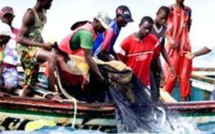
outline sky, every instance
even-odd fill
[[[52,7],[47,13],[47,23],[44,28],[43,33],[44,40],[48,42],[49,41],[54,38],[59,42],[70,32],[70,28],[72,24],[78,21],[83,20],[93,20],[93,17],[100,11],[104,11],[108,13],[113,19],[115,16],[115,9],[120,5],[126,5],[130,8],[134,22],[127,25],[127,27],[123,28],[116,42],[116,47],[120,44],[124,38],[138,30],[138,25],[140,21],[143,16],[150,16],[154,18],[159,7],[163,5],[168,6],[176,2],[173,0],[53,0]],[[194,52],[204,46],[211,45],[215,45],[215,36],[213,39],[215,27],[215,17],[213,13],[215,13],[215,0],[185,0],[185,5],[186,5],[192,8],[192,19],[193,21],[190,34],[191,44]],[[20,29],[21,25],[23,16],[25,11],[35,5],[36,0],[0,0],[0,8],[6,6],[10,6],[14,8],[15,14],[16,16],[12,25]],[[203,67],[215,67],[215,51],[210,54],[194,59],[194,66]]]

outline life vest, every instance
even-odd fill
[[[59,49],[68,54],[74,55],[78,55],[82,56],[81,55],[83,56],[84,54],[83,50],[80,46],[80,48],[76,50],[71,50],[70,45],[70,41],[74,34],[78,31],[82,29],[88,30],[88,31],[92,33],[94,41],[97,37],[97,36],[92,26],[92,23],[90,22],[88,22],[82,26],[78,28],[73,31],[72,32],[72,33],[67,36],[67,37],[63,39],[61,43],[59,45]]]

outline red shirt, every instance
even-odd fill
[[[155,46],[157,42],[157,38],[154,35],[150,34],[149,35],[145,37],[142,41],[138,41],[135,37],[134,35],[130,35],[129,37],[125,39],[121,45],[121,48],[125,51],[125,55],[121,57],[123,62],[128,66],[131,67],[134,73],[142,82],[148,86],[149,84],[150,86],[150,67],[154,52]]]

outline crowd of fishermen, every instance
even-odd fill
[[[12,24],[15,15],[12,7],[7,6],[2,8],[0,12],[0,18],[2,22],[0,24],[0,78],[1,91],[7,92],[13,94],[14,90],[18,88],[18,73],[17,69],[19,56],[24,71],[25,81],[19,95],[23,97],[29,95],[38,81],[38,73],[41,63],[47,63],[47,68],[46,72],[48,76],[50,85],[51,91],[58,92],[57,80],[56,76],[57,66],[62,70],[66,72],[71,72],[72,65],[68,65],[68,59],[72,56],[78,56],[84,58],[86,63],[90,69],[90,73],[96,76],[97,81],[101,83],[106,83],[105,78],[100,71],[94,59],[98,59],[105,62],[118,60],[122,62],[132,69],[134,75],[145,85],[151,90],[151,98],[156,101],[159,99],[159,93],[160,87],[171,94],[175,86],[177,80],[179,79],[180,83],[181,100],[185,101],[189,100],[191,89],[191,85],[190,81],[192,68],[192,58],[201,54],[199,52],[192,54],[189,36],[189,32],[191,27],[191,9],[183,4],[185,0],[175,0],[175,4],[168,7],[162,6],[159,8],[154,19],[149,16],[144,16],[140,21],[139,26],[139,30],[125,38],[120,45],[121,48],[119,52],[114,51],[114,46],[122,28],[126,27],[128,23],[133,22],[131,12],[127,6],[121,5],[116,10],[116,15],[113,19],[109,17],[108,13],[101,11],[93,18],[93,21],[81,21],[76,23],[71,27],[72,32],[59,43],[44,43],[41,33],[46,22],[46,10],[50,9],[53,0],[36,0],[36,4],[33,8],[29,8],[24,15],[21,28],[19,29],[13,27]],[[161,53],[166,61],[163,69],[160,58]],[[70,82],[76,84],[80,77],[74,77]],[[83,85],[87,83],[87,77],[83,76],[84,78],[83,82],[78,84]]]

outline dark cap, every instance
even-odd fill
[[[133,22],[132,16],[130,11],[128,7],[126,6],[122,5],[120,6],[116,9],[116,13],[117,15],[121,15],[123,18],[127,23],[132,22]]]
[[[14,15],[14,12],[12,7],[6,6],[7,7],[3,7],[0,12],[0,15],[3,16],[6,14],[9,14]]]

